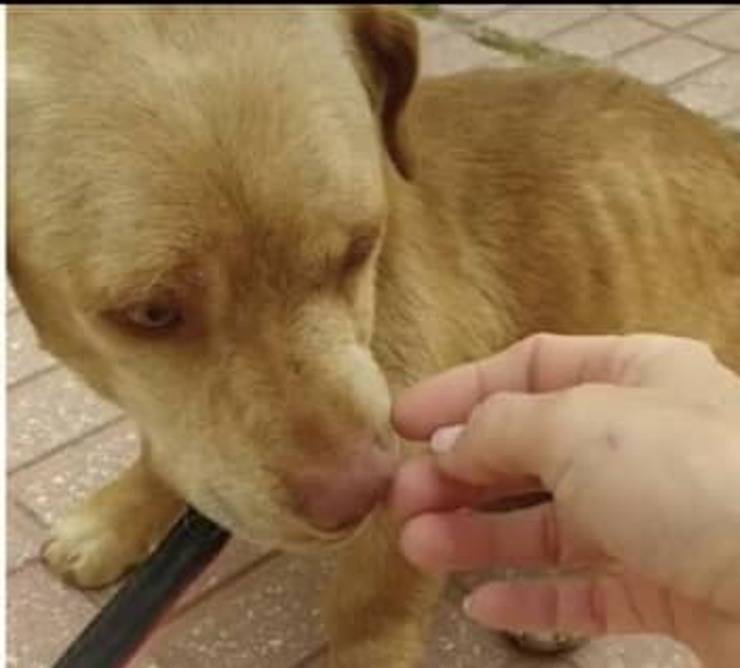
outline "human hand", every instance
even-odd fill
[[[487,360],[454,369],[411,388],[395,402],[394,423],[403,437],[430,440],[434,455],[407,463],[397,477],[390,504],[399,517],[407,521],[401,536],[402,551],[420,568],[434,572],[473,570],[489,567],[541,566],[580,571],[580,577],[492,583],[478,588],[466,601],[467,614],[484,625],[506,630],[557,630],[580,633],[662,632],[689,643],[711,666],[736,666],[740,651],[740,379],[719,363],[707,346],[694,341],[662,336],[566,337],[542,335],[529,338]],[[549,490],[554,502],[504,514],[453,511],[479,502],[535,489]]]

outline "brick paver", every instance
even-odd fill
[[[79,593],[70,590],[52,576],[37,562],[13,574],[8,582],[7,635],[8,646],[7,655],[7,666],[15,668],[49,668],[55,660],[95,613],[95,607]]]
[[[82,594],[65,587],[46,572],[37,557],[47,526],[67,506],[104,482],[136,455],[136,434],[130,422],[122,419],[118,410],[99,400],[37,348],[34,335],[11,290],[7,289],[9,466],[8,563],[10,600],[8,610],[9,667],[46,668],[114,589]],[[578,55],[617,67],[666,88],[677,100],[740,130],[740,8],[726,5],[477,5],[440,5],[437,16],[420,21],[423,45],[422,72],[425,76],[453,73],[476,67],[514,67],[526,63],[536,40],[550,50]],[[324,665],[324,636],[317,603],[331,559],[316,561],[272,553],[247,543],[233,542],[185,597],[135,663],[134,668],[244,667],[317,668]],[[459,611],[459,590],[452,586],[437,614],[425,664],[427,668],[539,667],[618,668],[688,668],[698,664],[676,644],[659,637],[606,638],[592,643],[565,659],[533,660],[518,656],[507,642],[467,622]],[[484,45],[471,38],[487,31],[507,38]]]
[[[114,474],[132,462],[136,454],[138,441],[136,432],[129,421],[111,426],[88,436],[47,458],[30,468],[20,471],[12,477],[9,486],[12,495],[47,526],[59,517],[73,503],[80,500],[112,478]]]
[[[567,5],[531,6],[521,5],[482,21],[482,25],[499,29],[515,37],[531,39],[539,39],[547,36],[557,31],[594,17],[605,11],[602,5]]]
[[[421,71],[424,76],[439,76],[452,74],[469,69],[483,67],[509,67],[519,64],[517,60],[507,55],[476,43],[454,31],[447,34],[438,35],[429,42],[431,47],[421,59]]]
[[[543,43],[547,46],[599,60],[607,60],[622,51],[662,34],[661,29],[628,15],[607,13],[588,22],[560,32],[544,40]]]
[[[7,370],[7,382],[11,385],[30,376],[35,375],[54,366],[56,362],[52,357],[39,350],[34,332],[28,320],[20,310],[16,310],[7,320],[8,339]]]
[[[42,376],[32,383],[23,385],[10,392],[8,399],[8,412],[9,440],[8,463],[11,470],[82,436],[89,430],[100,426],[120,414],[118,409],[99,399],[65,369],[58,369]]]
[[[8,506],[7,519],[6,556],[7,560],[6,565],[8,572],[14,572],[30,561],[37,558],[45,536],[43,531],[26,510],[12,501]]]
[[[441,4],[439,7],[441,11],[461,16],[467,19],[478,21],[490,18],[506,10],[508,6],[504,4],[455,5],[449,5]]]
[[[691,35],[705,40],[710,43],[727,49],[736,52],[740,52],[740,13],[736,12],[723,12],[713,16],[708,19],[692,25],[686,32]]]
[[[713,116],[719,117],[732,112],[740,108],[740,53],[725,58],[713,66],[704,70],[674,86],[671,91],[677,100],[694,109]]]
[[[640,16],[668,28],[678,28],[694,22],[727,7],[727,5],[716,5],[702,4],[688,5],[651,4],[647,5],[624,5]]]
[[[293,665],[319,649],[325,640],[319,606],[322,587],[331,569],[331,559],[317,560],[283,555],[270,561],[232,586],[220,591],[163,630],[161,637],[155,639],[151,654],[162,668],[200,668],[204,666],[217,666],[221,668],[270,668]]]
[[[663,84],[668,83],[699,69],[704,66],[721,59],[723,54],[717,49],[680,35],[671,35],[650,44],[641,49],[632,50],[617,59],[615,63],[618,68],[649,83],[656,84]]]

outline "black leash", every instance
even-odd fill
[[[88,625],[60,659],[54,664],[53,668],[121,668],[135,655],[162,616],[184,591],[190,583],[196,579],[221,550],[229,539],[229,533],[194,510],[190,508],[173,528],[152,556],[134,572],[117,593]]]
[[[224,547],[230,536],[228,532],[190,508],[176,524],[152,556],[134,572],[117,593],[88,625],[52,668],[123,668],[136,654],[163,615]],[[549,494],[538,492],[491,505],[492,509],[500,511],[513,510],[538,504],[550,500]]]

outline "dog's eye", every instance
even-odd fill
[[[160,301],[151,301],[132,306],[124,310],[123,315],[128,322],[130,324],[143,329],[160,331],[163,330],[171,330],[182,322],[182,313],[176,304]]]
[[[378,232],[373,230],[373,231],[361,233],[354,237],[350,242],[344,256],[342,268],[345,273],[359,267],[365,263],[374,250],[378,240]]]

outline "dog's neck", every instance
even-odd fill
[[[376,319],[373,349],[393,389],[398,389],[426,375],[455,364],[484,356],[505,345],[515,336],[516,329],[505,291],[497,275],[495,262],[490,253],[477,248],[462,225],[448,212],[433,210],[425,203],[425,195],[413,181],[407,182],[394,172],[389,178],[391,212],[377,275]]]

